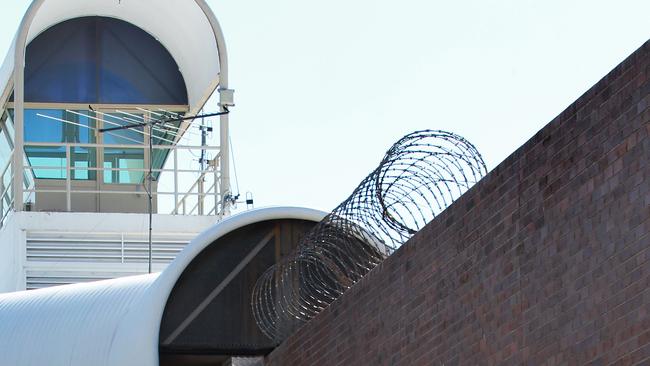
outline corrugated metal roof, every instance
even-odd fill
[[[222,236],[234,230],[256,222],[278,219],[297,219],[319,221],[324,216],[323,212],[303,208],[278,207],[249,211],[229,218],[205,231],[192,241],[164,271],[158,274],[142,275],[89,283],[69,285],[37,290],[0,295],[0,364],[16,366],[68,365],[73,366],[153,366],[158,365],[158,347],[160,323],[167,299],[176,282],[187,266],[203,249]]]
[[[151,274],[91,283],[54,287],[42,290],[14,293],[0,296],[0,353],[3,365],[106,365],[112,342],[112,338],[125,315],[157,278],[159,274]]]

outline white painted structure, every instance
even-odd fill
[[[0,293],[47,287],[56,285],[99,280],[147,273],[148,267],[148,218],[147,214],[30,212],[23,212],[11,214],[0,234]],[[153,221],[153,271],[158,272],[165,268],[186,245],[202,231],[216,223],[218,218],[211,216],[155,215]]]
[[[162,362],[169,365],[187,364],[185,356],[200,358],[192,365],[224,359],[233,366],[241,364],[232,355],[252,355],[234,347],[236,329],[253,329],[243,340],[259,355],[270,346],[259,341],[252,317],[234,318],[232,313],[249,308],[241,286],[251,286],[263,263],[280,260],[288,246],[294,247],[305,230],[325,216],[323,212],[303,208],[281,207],[252,210],[230,217],[230,206],[235,200],[230,188],[228,119],[229,107],[233,106],[233,90],[228,88],[228,65],[224,38],[216,18],[204,0],[32,0],[0,71],[0,365],[155,366]],[[219,94],[219,146],[206,146],[204,133],[201,146],[181,146],[181,139],[191,131],[192,122],[178,116],[196,116],[216,90]],[[168,326],[175,315],[163,315],[171,295],[170,313],[181,314],[174,301],[187,305],[188,295],[171,294],[177,284],[181,288],[188,283],[215,287],[170,335],[171,341],[160,342],[161,325]],[[227,350],[214,347],[201,354],[206,333],[201,333],[191,355],[175,349],[174,339],[201,313],[210,320],[196,320],[201,326],[210,324],[226,338]],[[206,309],[229,283],[237,295],[223,295],[217,300],[234,300],[226,312],[213,307],[228,320],[219,324]],[[181,166],[183,162],[193,158],[181,155],[192,150],[202,153],[199,171]],[[106,130],[117,123],[125,134],[117,135]],[[159,197],[173,197],[172,204],[163,209]],[[264,235],[262,240],[249,250],[249,238]],[[148,239],[150,216],[153,212],[152,247]],[[197,270],[217,270],[206,276],[195,276]],[[241,271],[246,285],[234,281]],[[240,260],[231,259],[244,250],[248,253]],[[179,177],[190,173],[192,180]]]
[[[24,17],[0,70],[0,129],[5,133],[0,143],[8,146],[10,156],[0,170],[0,293],[144,273],[148,270],[145,255],[147,224],[145,184],[108,184],[105,175],[147,173],[145,167],[153,158],[143,144],[136,147],[142,150],[142,167],[105,167],[103,157],[105,150],[134,149],[130,144],[104,144],[99,136],[96,142],[32,142],[25,140],[25,111],[45,108],[78,110],[88,105],[57,103],[37,103],[25,100],[25,71],[27,46],[38,37],[63,22],[84,17],[103,17],[121,20],[137,27],[156,39],[169,53],[178,66],[186,87],[187,105],[157,106],[91,104],[98,110],[109,111],[143,107],[150,111],[162,106],[169,111],[194,115],[200,111],[215,91],[219,93],[221,113],[233,104],[233,91],[228,88],[228,61],[224,37],[216,17],[204,0],[145,0],[129,1],[103,0],[33,0]],[[178,141],[191,122],[183,122],[172,144],[160,144],[154,149],[167,150],[170,163],[153,171],[171,178],[173,189],[163,190],[154,182],[153,271],[162,270],[193,237],[229,214],[231,197],[229,170],[230,160],[228,137],[229,115],[219,116],[219,146],[179,146]],[[59,179],[39,179],[34,172],[39,169],[23,153],[27,148],[64,148],[65,167]],[[183,170],[179,162],[182,153],[193,150],[195,154],[202,150],[214,151],[215,157],[204,170]],[[86,166],[80,171],[97,173],[96,179],[77,180],[75,173],[81,169],[70,163],[78,149],[96,151],[95,166]],[[172,197],[171,209],[164,212],[160,208],[158,197]],[[206,197],[212,200],[212,210],[203,203]],[[141,132],[144,136],[155,133],[150,128]],[[194,174],[193,179],[189,182],[182,174]],[[151,112],[143,118],[152,118]]]
[[[302,208],[279,207],[249,211],[226,219],[208,229],[193,240],[165,270],[158,274],[143,275],[96,282],[54,287],[45,289],[0,295],[0,352],[2,365],[23,366],[61,365],[74,366],[158,366],[159,329],[165,305],[174,285],[190,262],[210,244],[232,231],[257,222],[278,219],[297,219],[318,222],[326,213]]]
[[[197,113],[220,84],[220,89],[227,89],[227,58],[224,38],[215,16],[204,0],[144,0],[132,1],[98,0],[34,0],[24,17],[18,32],[0,69],[0,84],[3,91],[11,84],[9,79],[18,77],[24,66],[24,57],[26,45],[45,30],[66,20],[87,16],[102,16],[120,19],[136,25],[152,35],[166,47],[178,64],[187,86],[191,113]],[[1,105],[5,100],[0,98]],[[13,82],[17,87],[20,83]]]
[[[25,86],[24,73],[26,49],[29,42],[45,30],[65,20],[87,16],[102,16],[124,20],[141,28],[156,38],[170,53],[179,66],[186,83],[190,114],[195,114],[202,108],[218,86],[222,111],[232,104],[232,90],[228,90],[228,67],[226,45],[220,26],[214,14],[204,0],[146,0],[118,2],[111,0],[34,0],[25,15],[2,68],[1,76],[10,75],[8,70],[13,70],[13,80],[0,80],[0,87],[3,92],[0,98],[0,106],[4,105],[13,87],[14,95],[14,128],[15,132],[14,151],[23,151],[24,137],[23,131],[25,102],[24,98]],[[230,163],[228,132],[229,116],[226,114],[221,116],[220,135],[220,156],[219,163],[221,168],[220,189],[223,197],[230,193],[229,167]],[[13,174],[13,197],[23,197],[24,185],[22,174]],[[11,171],[16,172],[24,172],[24,160],[22,154],[14,154]],[[23,210],[22,199],[14,201],[14,210],[19,211]],[[172,27],[168,22],[174,22]],[[226,215],[228,209],[224,207]]]

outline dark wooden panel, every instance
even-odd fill
[[[300,220],[275,220],[252,224],[234,231],[214,242],[193,260],[182,275],[172,291],[164,312],[160,331],[161,354],[172,355],[191,354],[218,355],[260,355],[268,353],[274,346],[273,342],[260,332],[254,320],[250,306],[252,289],[259,276],[280,258],[296,247],[299,240],[316,223]],[[163,343],[199,305],[237,266],[261,241],[271,233],[273,236],[270,241],[193,321],[169,344]]]

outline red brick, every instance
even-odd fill
[[[395,253],[267,357],[268,365],[511,365],[528,364],[563,365],[650,364],[650,88],[650,42],[641,47],[558,116]]]

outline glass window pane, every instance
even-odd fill
[[[39,179],[66,179],[66,156],[64,147],[36,146],[26,146],[25,150],[29,164],[33,168],[34,176]]]
[[[89,111],[81,111],[69,112],[65,110],[55,109],[26,109],[24,112],[24,121],[25,141],[30,142],[57,142],[80,143],[95,143],[95,125],[94,114]]]
[[[62,119],[63,114],[61,110],[27,109],[24,112],[24,138],[26,142],[63,142],[63,123],[59,121],[48,118],[47,117]]]
[[[6,121],[6,126],[8,131],[11,138],[11,146],[13,150],[13,145],[15,138],[15,133],[13,120],[14,118],[14,109],[8,109],[9,117]],[[25,189],[31,189],[35,187],[34,180],[34,175],[30,171],[26,170],[23,173],[23,184]],[[25,167],[29,166],[29,162],[27,159],[26,153],[23,157],[23,166]]]
[[[75,169],[74,172],[74,179],[79,180],[88,180],[89,176],[89,170],[83,170],[80,168],[88,168],[88,163],[84,161],[75,161],[73,165]]]
[[[108,169],[114,168],[112,162],[104,162],[104,168],[108,170],[106,170],[104,172],[104,177],[103,179],[105,184],[109,184],[113,183],[113,174],[111,170]]]
[[[11,170],[9,166],[13,147],[13,122],[10,116],[14,113],[11,109],[0,116],[0,117],[4,122],[2,131],[0,131],[0,163],[1,169],[6,169],[0,177],[1,186],[0,195],[4,193],[6,188],[10,186],[12,177]],[[5,195],[0,198],[3,200],[3,207],[7,207],[10,205],[12,193],[10,189]]]
[[[133,145],[141,145],[145,143],[143,126],[131,128],[111,131],[103,133],[104,144]],[[109,128],[125,126],[135,123],[141,122],[142,121],[132,117],[125,118],[112,114],[102,114],[104,128]]]
[[[9,132],[8,129],[10,129],[13,123],[9,118],[9,114],[4,112],[4,115],[0,115],[0,120],[4,121],[3,125],[7,127],[0,130],[0,168],[5,167],[9,160],[11,156],[12,147],[11,146],[9,140],[12,139],[11,135],[7,136]]]
[[[75,168],[72,177],[76,180],[96,180],[96,170],[82,169],[85,168],[97,168],[96,148],[76,147],[71,147],[71,166]]]
[[[143,178],[144,172],[138,171],[119,171],[119,183],[140,183]],[[119,169],[144,169],[144,163],[142,159],[119,159]]]
[[[61,109],[25,109],[25,121],[24,130],[26,143],[76,143],[83,144],[96,142],[96,124],[93,111],[68,111]],[[66,179],[67,175],[65,171],[67,161],[66,160],[65,146],[25,146],[25,151],[29,165],[33,167],[34,177],[40,179]],[[97,156],[95,148],[72,146],[70,149],[71,163],[72,168],[96,167]],[[72,179],[83,180],[96,180],[96,172],[88,169],[73,170]]]
[[[153,133],[154,137],[153,141],[154,145],[172,145],[171,141],[175,141],[181,122],[174,122],[157,126]],[[154,149],[152,156],[153,169],[162,169],[165,162],[171,150],[169,149]],[[159,178],[160,172],[154,172],[153,177],[156,181]],[[178,115],[182,117],[182,114]]]
[[[123,169],[144,169],[144,148],[137,149],[133,148],[125,149],[113,148],[104,148],[104,168]],[[114,170],[104,170],[104,183],[133,184],[141,184],[144,178],[144,171]]]
[[[8,109],[8,116],[6,116],[7,120],[6,118],[5,124],[7,128],[7,132],[9,133],[10,139],[12,142],[12,147],[13,149],[14,133],[14,123],[13,125],[14,110],[12,109]]]

